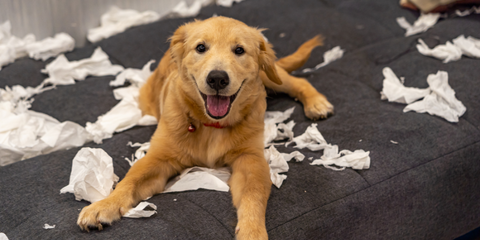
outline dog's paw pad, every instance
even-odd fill
[[[305,115],[309,118],[313,120],[315,120],[324,119],[334,114],[334,108],[332,104],[323,96],[316,96],[308,101],[307,105],[304,107]]]

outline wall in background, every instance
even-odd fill
[[[83,46],[86,42],[86,36],[88,29],[96,27],[100,25],[100,17],[112,6],[117,6],[123,9],[134,9],[140,11],[151,10],[163,15],[168,12],[180,2],[180,0],[0,0],[0,23],[10,20],[12,27],[12,34],[22,38],[29,33],[35,34],[37,40],[52,36],[60,32],[65,32],[72,36],[76,41],[76,46]],[[187,0],[187,4],[191,4],[194,0]]]

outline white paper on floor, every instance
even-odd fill
[[[93,140],[97,143],[101,143],[103,139],[111,138],[114,132],[121,132],[137,125],[145,126],[158,124],[155,117],[147,115],[143,116],[138,104],[139,88],[145,83],[152,71],[150,71],[150,65],[155,61],[151,60],[145,65],[142,70],[129,68],[124,70],[118,75],[114,81],[110,82],[110,85],[115,86],[123,85],[128,80],[132,85],[128,87],[118,88],[114,90],[114,95],[116,99],[121,101],[107,113],[99,117],[95,123],[86,122],[86,130],[93,136]]]
[[[48,38],[37,42],[33,34],[28,34],[22,39],[16,37],[11,35],[11,25],[9,21],[7,21],[0,25],[0,71],[2,66],[6,65],[13,62],[17,59],[28,55],[32,58],[39,60],[40,59],[44,60],[56,56],[61,53],[73,50],[75,42],[71,36],[65,33],[56,34],[54,38]]]
[[[461,17],[467,16],[473,13],[478,14],[480,14],[480,6],[476,7],[478,6],[473,6],[472,8],[462,11],[461,11],[457,9],[455,12],[455,14]]]
[[[104,199],[113,191],[113,187],[119,179],[114,173],[112,159],[103,149],[91,148],[84,147],[77,153],[72,162],[72,167],[69,184],[60,190],[61,193],[74,193],[76,201],[80,201],[83,199],[87,201],[94,202]]]
[[[137,161],[145,156],[150,147],[150,142],[142,143],[136,143],[132,144],[132,142],[128,142],[127,146],[134,147],[140,147],[136,150],[135,154],[132,154],[132,159],[126,158],[125,159],[129,164],[131,166],[137,162],[135,161]]]
[[[157,207],[155,204],[147,202],[140,202],[136,207],[131,209],[122,216],[124,217],[133,218],[137,218],[150,217],[154,214],[158,212],[156,212]],[[149,207],[155,210],[152,211],[150,210],[145,210],[146,207]]]
[[[187,191],[191,190],[204,189],[227,192],[229,191],[229,187],[227,183],[231,175],[231,169],[227,167],[214,169],[207,168],[201,167],[194,167],[186,169],[179,175],[167,183],[163,192],[163,193]]]
[[[383,100],[388,99],[389,102],[396,102],[405,104],[409,104],[428,95],[431,91],[428,89],[422,89],[410,87],[405,87],[395,74],[388,66],[383,69],[383,74],[385,78],[383,82],[383,88],[381,94],[381,99]]]
[[[76,61],[69,61],[63,54],[59,56],[53,61],[45,66],[47,68],[40,70],[44,73],[50,75],[44,82],[56,85],[64,85],[75,84],[75,80],[84,80],[88,76],[96,76],[115,75],[125,69],[119,65],[113,65],[110,61],[108,55],[99,47],[97,47],[91,57]]]
[[[313,68],[307,68],[302,71],[302,72],[306,73],[315,71],[316,70],[329,64],[330,63],[343,57],[344,51],[344,50],[339,47],[341,46],[337,46],[332,49],[325,52],[323,56],[324,60],[324,62],[317,65]]]
[[[403,86],[390,68],[386,67],[383,71],[385,77],[381,94],[382,96],[382,100],[387,99],[392,102],[392,101],[400,103],[409,104],[404,108],[403,112],[414,111],[424,113],[426,112],[432,115],[440,116],[450,122],[458,122],[458,119],[465,113],[466,109],[464,105],[455,97],[455,91],[448,85],[448,73],[443,71],[438,71],[437,74],[431,74],[426,78],[430,88],[423,89],[413,88],[407,88]],[[422,98],[423,100],[416,101]]]
[[[279,152],[277,150],[274,146],[270,146],[270,147],[264,150],[265,160],[266,158],[268,165],[269,163],[270,171],[270,177],[273,184],[278,188],[280,188],[283,182],[287,177],[287,175],[281,174],[279,173],[284,173],[288,172],[289,168],[289,166],[283,155]]]
[[[472,58],[480,58],[480,40],[472,37],[465,38],[464,35],[461,35],[453,40],[453,44],[449,41],[446,42],[446,44],[437,46],[432,49],[429,48],[422,39],[419,39],[419,43],[417,46],[418,51],[422,54],[427,56],[431,56],[441,60],[445,63],[452,61],[456,61],[462,58],[462,54]]]
[[[48,230],[49,229],[54,229],[56,225],[50,225],[46,223],[45,223],[43,227],[43,228]]]
[[[113,5],[110,10],[101,16],[101,26],[96,28],[89,29],[88,33],[87,38],[90,42],[96,42],[109,37],[116,34],[123,32],[127,29],[132,27],[147,24],[156,21],[160,19],[160,15],[153,11],[138,12],[138,11],[130,9],[126,10],[121,9]]]
[[[426,14],[422,13],[419,18],[415,21],[413,25],[412,25],[406,21],[405,17],[400,17],[396,19],[397,23],[403,28],[406,30],[405,36],[407,37],[413,35],[423,32],[427,31],[427,30],[435,25],[440,17],[440,13],[430,13]]]
[[[9,240],[5,233],[1,232],[0,233],[0,240]]]
[[[455,92],[448,83],[448,73],[443,71],[438,71],[437,74],[431,74],[426,78],[432,92],[422,100],[411,104],[405,107],[404,112],[413,111],[417,112],[422,113],[426,112],[432,115],[435,115],[443,118],[450,122],[458,122],[459,118],[466,112],[466,108],[455,96]]]
[[[293,128],[295,124],[293,120],[286,124],[282,123],[289,118],[294,111],[295,107],[293,107],[283,112],[277,111],[266,111],[264,118],[264,146],[267,147],[272,141],[277,140],[286,140],[284,139],[291,140],[293,137]]]

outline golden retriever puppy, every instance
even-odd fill
[[[266,86],[278,92],[285,92],[301,101],[307,116],[313,119],[323,118],[333,111],[333,106],[304,79],[291,76],[288,73],[303,65],[310,55],[312,49],[322,44],[322,39],[318,36],[304,43],[295,53],[276,62],[274,51],[258,29],[250,27],[239,21],[224,17],[214,17],[206,20],[188,23],[178,28],[170,39],[170,47],[161,60],[157,68],[140,91],[139,103],[143,113],[155,116],[159,121],[156,131],[151,139],[151,146],[146,156],[136,162],[108,197],[84,208],[80,213],[77,224],[86,231],[91,227],[102,229],[102,223],[111,224],[143,199],[162,192],[168,179],[189,167],[200,166],[214,168],[229,165],[232,169],[232,175],[229,181],[234,206],[237,210],[238,222],[235,230],[237,239],[268,239],[265,223],[265,213],[271,187],[269,167],[264,157],[263,133],[264,129],[264,114],[266,110]]]

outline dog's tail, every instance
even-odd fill
[[[297,50],[297,51],[292,54],[277,60],[276,64],[280,67],[284,69],[289,73],[300,68],[302,66],[303,66],[310,56],[312,50],[317,47],[323,45],[323,41],[324,39],[321,35],[317,35],[311,39],[301,45]]]

